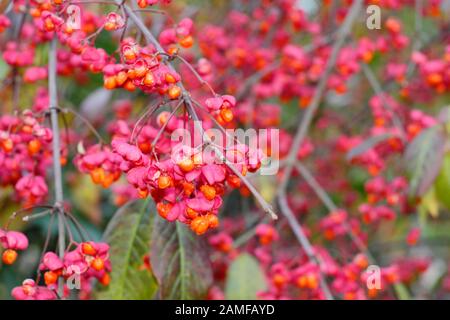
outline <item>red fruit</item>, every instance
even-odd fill
[[[127,81],[128,77],[126,72],[124,71],[122,71],[117,74],[115,79],[118,86],[121,86]]]
[[[365,51],[362,56],[362,60],[363,58],[364,62],[369,63],[371,61],[372,61],[374,55],[372,51]]]
[[[123,55],[126,61],[134,61],[136,58],[136,53],[134,49],[130,46],[125,46],[123,50]]]
[[[96,250],[92,245],[91,243],[86,242],[82,244],[82,252],[87,255],[91,255],[92,256],[96,254]]]
[[[184,159],[178,163],[179,168],[185,172],[189,172],[193,170],[195,166],[193,160],[189,158],[186,158]]]
[[[146,86],[153,86],[155,84],[155,80],[154,76],[152,72],[147,72],[145,75],[143,82]]]
[[[192,46],[194,41],[192,36],[189,35],[179,40],[179,43],[182,47],[187,48],[193,47]]]
[[[127,80],[122,87],[128,91],[133,91],[137,88],[136,87],[132,81],[131,80]]]
[[[171,86],[168,91],[169,98],[173,100],[178,99],[181,94],[181,88],[175,85],[173,86]]]
[[[232,121],[233,119],[233,113],[230,109],[226,108],[222,109],[221,108],[220,115],[223,121],[227,123]]]
[[[46,18],[44,21],[44,29],[49,32],[53,31],[55,30],[55,26],[52,20],[50,19],[52,18]]]
[[[107,31],[114,31],[116,28],[116,24],[112,22],[108,21],[104,24],[104,29]]]
[[[205,216],[208,222],[209,228],[213,228],[211,229],[218,227],[219,224],[219,220],[217,216],[213,214],[209,214]]]
[[[195,189],[195,187],[193,183],[185,182],[182,183],[183,187],[184,193],[186,196],[190,196],[193,192]]]
[[[353,260],[356,265],[362,270],[367,268],[369,262],[366,256],[362,254],[358,254]]]
[[[12,265],[16,260],[18,255],[16,251],[11,249],[8,249],[3,252],[2,259],[3,263],[7,265]]]
[[[173,56],[174,55],[178,54],[178,50],[179,51],[177,46],[173,45],[172,45],[168,48],[167,52],[168,54]]]
[[[213,200],[214,199],[216,195],[216,191],[214,187],[209,185],[204,185],[200,187],[200,191],[202,192],[206,199],[211,200]]]
[[[273,282],[276,287],[281,288],[287,281],[286,277],[280,274],[275,274],[272,279]]]
[[[109,173],[108,173],[104,175],[106,176],[105,177],[101,184],[102,184],[102,187],[107,188],[115,181],[115,178],[113,174]]]
[[[107,273],[105,273],[100,280],[99,280],[101,284],[105,286],[109,285],[111,279],[109,274]]]
[[[194,210],[188,207],[186,210],[186,214],[190,219],[194,219],[198,217],[199,213]]]
[[[1,141],[1,146],[5,152],[9,153],[10,152],[13,150],[13,145],[14,147],[13,141],[9,138],[8,138]]]
[[[41,142],[37,139],[32,139],[28,144],[28,151],[31,155],[35,154],[39,152],[41,148]]]
[[[90,172],[90,175],[92,180],[95,184],[99,184],[102,183],[105,178],[105,173],[103,169],[104,168],[96,168]]]
[[[314,274],[308,274],[306,277],[307,281],[307,285],[309,289],[316,289],[318,286],[318,279],[316,275]]]
[[[308,285],[308,280],[306,276],[301,276],[299,277],[298,277],[296,281],[296,285],[300,288],[306,288]]]
[[[391,32],[394,33],[399,33],[401,30],[401,25],[399,21],[393,18],[388,18],[385,23],[386,28]]]
[[[148,70],[147,66],[143,63],[136,62],[135,67],[133,70],[134,72],[134,76],[138,78],[141,78],[147,75]]]
[[[137,190],[138,192],[138,197],[142,199],[146,198],[148,195],[148,189],[139,189]]]
[[[99,271],[103,270],[104,268],[104,263],[103,259],[99,258],[96,258],[91,262],[91,266],[94,270]]]
[[[140,150],[144,153],[149,153],[151,150],[151,144],[148,142],[142,142],[141,144],[140,142],[138,146]]]
[[[58,274],[52,271],[48,271],[44,273],[44,280],[46,285],[48,285],[55,284],[57,281],[59,276],[58,275]]]
[[[176,83],[177,80],[176,79],[172,74],[168,73],[166,73],[165,76],[165,81],[168,83]]]
[[[147,6],[147,1],[145,0],[138,0],[138,6],[141,8],[146,8]]]
[[[227,181],[230,186],[234,188],[239,188],[241,186],[241,182],[240,178],[235,175],[230,175],[227,177]]]
[[[104,82],[104,86],[105,88],[110,90],[115,88],[117,87],[116,78],[115,76],[108,76],[110,77],[105,77]]]
[[[196,218],[191,222],[190,226],[193,231],[198,235],[204,234],[208,229],[209,227],[209,223],[205,217],[201,216]]]
[[[426,79],[428,83],[432,86],[438,85],[443,81],[443,77],[438,73],[432,73],[428,75]]]
[[[159,202],[156,207],[158,212],[159,213],[161,217],[166,218],[172,208],[172,205],[168,203],[166,204]]]
[[[163,175],[158,178],[158,187],[161,189],[165,189],[172,185],[172,180],[169,176],[165,175]]]

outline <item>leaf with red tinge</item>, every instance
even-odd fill
[[[169,222],[159,217],[155,217],[155,222],[151,250],[151,258],[153,271],[159,283],[159,291],[161,299],[201,299],[205,298],[212,283],[212,267],[209,258],[208,248],[203,237],[198,236],[194,233],[185,225],[179,222]]]

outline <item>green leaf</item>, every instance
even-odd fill
[[[407,147],[403,160],[410,178],[410,189],[409,191],[411,196],[420,196],[426,193],[435,180],[439,172],[443,159],[445,151],[445,147],[447,140],[443,130],[442,126],[435,126],[427,129],[420,133]]]
[[[9,69],[9,65],[1,58],[0,59],[0,80],[3,80],[6,76],[8,73]]]
[[[447,154],[444,158],[444,160],[438,176],[436,179],[434,187],[435,191],[436,197],[440,203],[444,205],[448,209],[450,209],[450,196],[449,198],[450,190],[450,154]]]
[[[159,217],[155,217],[155,231],[152,237],[151,255],[152,267],[160,287],[159,293],[161,299],[181,299],[185,300],[205,298],[208,290],[212,283],[212,268],[207,247],[202,237],[195,234],[184,224],[177,222],[169,222]]]
[[[392,286],[394,286],[395,293],[399,300],[411,300],[411,296],[406,286],[402,283],[396,283]]]
[[[249,299],[252,300],[257,299],[257,293],[266,290],[267,284],[264,274],[257,260],[249,254],[241,254],[231,265],[228,272],[225,288],[225,298],[231,300],[245,300]]]
[[[419,206],[419,210],[424,210],[424,213],[427,214],[429,213],[433,218],[437,217],[439,213],[439,201],[436,195],[436,189],[435,187],[431,187],[425,194],[422,199]],[[424,217],[426,218],[426,214]]]
[[[111,246],[110,253],[110,257],[112,266],[111,279],[109,286],[102,290],[98,290],[95,296],[99,299],[124,300],[148,300],[154,298],[157,288],[157,283],[151,271],[147,268],[143,267],[144,257],[149,253],[151,236],[153,228],[153,223],[156,210],[154,204],[150,199],[145,201],[136,201],[129,203],[118,210],[108,225],[103,238]]]

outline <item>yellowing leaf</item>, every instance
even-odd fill
[[[434,218],[438,217],[439,211],[439,202],[436,196],[435,188],[433,187],[429,189],[429,190],[423,197],[420,205],[426,213],[428,213]]]
[[[74,202],[79,210],[92,222],[96,224],[100,222],[102,217],[101,212],[99,205],[100,197],[100,187],[96,186],[91,180],[89,175],[81,175],[77,181],[73,189],[73,194]]]

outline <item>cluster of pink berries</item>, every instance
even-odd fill
[[[21,286],[17,287],[12,290],[12,296],[17,300],[53,300],[58,298],[56,293],[59,279],[63,279],[70,281],[70,277],[79,277],[76,282],[80,284],[79,290],[88,292],[93,279],[97,279],[98,282],[105,286],[109,284],[110,280],[111,263],[109,259],[109,247],[106,243],[84,242],[79,244],[71,251],[67,251],[61,260],[54,252],[46,252],[41,261],[40,260],[39,271],[43,273],[44,286],[40,286],[38,282],[30,279],[26,279]],[[14,263],[17,257],[17,250],[25,250],[28,246],[28,238],[22,233],[14,231],[8,231],[0,230],[0,241],[5,250],[2,257],[3,263],[10,265]],[[67,282],[65,285],[64,295],[69,295],[69,288]]]
[[[97,144],[92,146],[82,154],[80,153],[74,158],[74,162],[78,170],[83,173],[89,173],[92,180],[95,184],[98,184],[107,189],[113,183],[119,179],[121,175],[120,165],[121,161],[121,157],[111,151],[109,147]]]
[[[372,223],[381,219],[391,220],[396,217],[396,213],[395,208],[398,207],[402,210],[406,209],[407,196],[406,193],[408,185],[407,180],[403,177],[395,177],[392,181],[388,182],[381,177],[376,177],[365,184],[365,188],[368,198],[368,203],[361,204],[359,208],[363,221],[368,224]]]
[[[23,112],[17,116],[11,116],[7,115],[0,117],[0,166],[5,169],[0,178],[0,183],[4,186],[10,185],[15,187],[17,197],[22,201],[25,206],[30,206],[43,201],[47,195],[48,191],[47,185],[45,181],[46,169],[51,162],[52,150],[51,152],[52,131],[43,124],[44,117],[29,110]],[[61,162],[65,164],[66,160],[65,155],[61,153]]]
[[[161,216],[170,221],[177,220],[189,224],[192,230],[199,234],[205,233],[208,229],[217,227],[218,223],[217,213],[222,204],[222,197],[225,191],[226,185],[235,188],[240,187],[241,181],[227,165],[205,160],[208,155],[203,151],[199,152],[191,147],[182,146],[183,154],[177,161],[171,158],[157,161],[143,152],[139,148],[124,141],[116,139],[112,142],[113,151],[121,157],[120,169],[126,173],[127,181],[137,189],[139,197],[143,198],[150,194],[156,202],[158,212]],[[258,169],[262,158],[260,154],[252,154],[247,146],[241,145],[223,153],[244,176],[247,171],[254,171]],[[235,162],[236,156],[239,162]]]
[[[28,239],[23,233],[15,231],[8,231],[0,229],[0,242],[3,248],[5,249],[2,254],[2,260],[4,264],[9,265],[13,264],[16,260],[18,255],[17,250],[22,251],[28,249]]]

